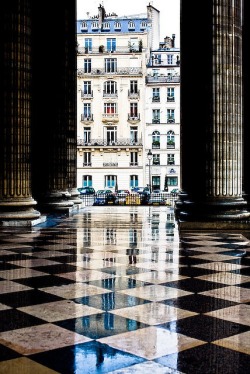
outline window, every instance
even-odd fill
[[[110,29],[110,23],[108,22],[104,22],[103,25],[103,29],[108,30]]]
[[[104,113],[107,114],[113,114],[117,113],[117,104],[115,103],[104,103]]]
[[[99,29],[99,25],[97,21],[93,21],[91,25],[93,31],[94,29],[96,29],[94,30]]]
[[[140,29],[142,30],[146,29],[147,25],[147,22],[143,21],[142,21],[140,25]]]
[[[130,127],[130,140],[132,144],[135,143],[139,142],[138,141],[138,128],[136,127]]]
[[[167,123],[175,123],[175,110],[173,109],[167,109]]]
[[[117,59],[115,58],[109,58],[105,59],[105,72],[108,73],[113,73],[117,72]]]
[[[167,148],[173,148],[174,150],[175,146],[175,133],[172,131],[168,131],[167,134]]]
[[[131,189],[135,187],[138,187],[138,176],[136,175],[130,175],[130,187]]]
[[[84,143],[89,143],[91,140],[91,129],[88,127],[84,127]]]
[[[175,92],[174,88],[170,87],[168,87],[167,90],[167,101],[170,102],[174,102],[175,100]]]
[[[170,186],[178,186],[178,177],[174,177],[170,176],[172,177],[167,177],[167,185]]]
[[[128,29],[133,30],[131,29],[135,29],[135,23],[133,21],[129,21],[128,25]]]
[[[114,38],[107,38],[107,51],[116,51],[116,39]]]
[[[84,103],[83,108],[84,119],[85,118],[91,118],[91,104],[89,103]]]
[[[139,42],[138,38],[130,38],[129,45],[130,52],[137,51],[139,50]]]
[[[85,187],[92,187],[92,176],[90,175],[84,175],[82,181],[82,186]]]
[[[169,65],[173,64],[173,55],[169,54],[167,56],[167,64],[171,64]]]
[[[84,152],[83,162],[83,166],[91,166],[91,152]]]
[[[167,154],[167,165],[175,165],[175,155],[173,154]]]
[[[130,103],[130,117],[137,118],[138,116],[138,104],[136,103]]]
[[[152,182],[153,190],[158,189],[160,189],[160,176],[152,176]]]
[[[160,132],[158,131],[154,131],[152,134],[152,149],[159,149],[160,147]]]
[[[105,187],[110,188],[112,188],[116,186],[117,176],[113,175],[106,175],[105,178]]]
[[[111,144],[117,142],[117,127],[113,126],[108,126],[110,127],[105,127],[105,134],[106,140],[108,145],[113,145]]]
[[[155,102],[159,102],[160,100],[160,88],[152,88],[152,101]]]
[[[87,23],[86,22],[82,22],[81,27],[81,31],[85,30],[86,32],[88,28],[87,26]]]
[[[121,28],[121,23],[119,22],[115,22],[114,27],[115,30],[120,30]]]
[[[85,38],[85,51],[86,53],[90,51],[92,51],[92,39],[90,38]]]
[[[113,81],[107,81],[105,82],[104,83],[104,94],[107,95],[112,94],[116,94],[117,92],[117,83]]]
[[[160,123],[160,109],[153,109],[152,112],[152,123]]]
[[[130,83],[130,92],[133,93],[138,93],[138,81],[136,80],[131,80]]]
[[[84,59],[84,73],[90,73],[91,71],[91,59]]]
[[[138,164],[138,152],[131,152],[130,155],[130,166],[137,166]]]
[[[83,84],[83,93],[86,94],[91,94],[91,81],[84,81]]]
[[[153,159],[152,164],[155,165],[160,165],[160,154],[153,154]]]

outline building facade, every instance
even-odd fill
[[[143,15],[120,17],[114,14],[106,14],[104,7],[100,5],[98,9],[98,15],[88,19],[77,21],[77,162],[77,187],[91,186],[96,189],[111,188],[128,189],[149,184],[156,188],[165,188],[168,182],[167,171],[167,132],[172,129],[167,124],[167,116],[171,117],[176,110],[176,101],[179,96],[174,86],[179,85],[173,76],[178,73],[172,69],[177,68],[175,52],[173,57],[173,49],[159,44],[159,11],[151,5],[147,6],[147,13]],[[156,168],[159,152],[152,140],[157,138],[158,125],[152,126],[152,112],[156,116],[159,111],[165,112],[159,125],[162,136],[162,141],[166,143],[160,150],[162,168]],[[152,177],[150,182],[147,152],[153,148]],[[162,97],[162,101],[151,100],[154,91],[154,99]],[[178,142],[174,136],[176,148],[171,147],[176,151]],[[167,94],[172,97],[172,101],[167,101]],[[178,188],[178,177],[173,185]],[[173,173],[178,172],[175,168],[171,167]],[[174,139],[169,132],[169,140]],[[155,50],[158,59],[154,59]],[[162,96],[156,94],[162,90]],[[178,114],[175,123],[179,123]],[[179,163],[178,156],[175,162]],[[175,165],[168,163],[169,167]],[[179,130],[174,132],[179,135]]]

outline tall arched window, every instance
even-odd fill
[[[174,149],[175,147],[175,135],[174,131],[171,130],[167,132],[167,149]]]
[[[160,132],[158,131],[154,131],[152,134],[152,149],[160,149]]]
[[[117,95],[117,83],[113,81],[107,81],[105,82],[104,83],[104,90],[103,92],[104,96],[110,96]]]

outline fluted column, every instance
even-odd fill
[[[29,226],[39,222],[41,218],[40,212],[34,209],[36,202],[32,197],[31,186],[31,81],[32,77],[31,66],[31,0],[12,0],[5,2],[1,2],[0,9],[1,50],[0,65],[1,84],[0,85],[0,119],[0,225]]]
[[[62,210],[68,212],[74,207],[75,193],[72,201],[70,190],[76,191],[76,157],[76,51],[76,35],[75,31],[76,17],[76,8],[74,0],[55,0],[50,8],[51,1],[45,0],[38,7],[34,4],[33,14],[34,30],[33,37],[34,95],[33,148],[34,159],[33,166],[33,182],[34,194],[42,210],[49,211]]]
[[[182,136],[181,153],[182,175],[182,193],[177,204],[177,210],[181,228],[190,227],[225,228],[237,224],[244,224],[250,215],[246,208],[246,202],[242,196],[242,154],[243,146],[242,121],[242,0],[207,0],[201,4],[199,0],[192,0],[192,7],[199,9],[199,17],[188,12],[189,2],[181,0],[181,128]],[[199,34],[199,42],[196,55],[194,55],[194,45]]]

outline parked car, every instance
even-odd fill
[[[167,192],[158,190],[156,190],[152,192],[149,198],[148,203],[150,205],[166,205],[171,206],[171,202],[169,198],[169,194]],[[161,192],[158,192],[159,191]]]
[[[96,192],[96,196],[93,205],[103,205],[114,204],[115,202],[116,197],[112,190],[104,189],[106,190],[99,190]]]
[[[150,190],[149,187],[135,187],[131,189],[131,193],[135,193],[134,192],[136,193],[143,194],[150,194]]]
[[[174,188],[176,189],[172,189],[170,193],[173,194],[178,194],[180,192],[178,188]]]
[[[130,191],[128,190],[118,190],[116,194],[116,196],[115,203],[118,204],[125,204],[126,202],[126,197],[130,195]]]
[[[80,195],[94,195],[95,193],[95,189],[92,187],[80,187],[82,188],[78,188],[78,190],[80,193]]]

